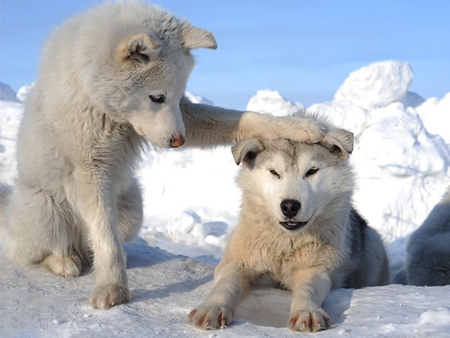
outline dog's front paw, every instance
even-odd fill
[[[320,330],[324,330],[330,328],[331,322],[329,317],[326,312],[321,309],[311,311],[305,310],[299,310],[292,313],[291,314],[288,324],[288,326],[291,330],[298,331],[306,331],[315,332]]]
[[[200,305],[200,306],[191,311],[188,316],[188,321],[192,324],[199,328],[206,330],[223,328],[231,324],[232,320],[232,312],[229,308],[225,306],[207,305]]]
[[[90,298],[90,304],[93,308],[98,309],[105,310],[115,305],[125,303],[130,300],[131,294],[127,286],[125,285],[111,284],[113,285],[100,286],[95,288],[92,292]]]

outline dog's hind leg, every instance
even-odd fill
[[[64,277],[76,277],[80,275],[82,268],[82,264],[81,260],[78,256],[74,255],[62,256],[51,254],[42,261],[41,265],[45,267],[57,275],[60,275]]]
[[[81,269],[81,260],[72,250],[79,245],[75,235],[74,222],[69,204],[63,199],[39,189],[22,184],[17,186],[10,198],[10,213],[5,250],[6,255],[12,260],[24,265],[37,264],[41,263],[56,274],[66,276],[79,276]]]

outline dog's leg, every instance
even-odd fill
[[[42,261],[41,265],[53,272],[54,274],[63,276],[64,277],[75,277],[79,276],[82,270],[82,264],[81,260],[78,256],[74,255],[62,256],[51,254]]]
[[[294,287],[292,292],[293,296],[291,307],[291,314],[288,323],[288,327],[295,331],[308,331],[315,332],[319,330],[328,329],[331,325],[329,317],[321,307],[331,288],[331,281],[328,275],[313,268],[314,269],[302,270],[298,271],[295,276]]]
[[[117,198],[112,190],[113,186],[109,176],[98,172],[97,168],[84,168],[77,168],[74,174],[76,185],[78,209],[85,222],[89,239],[94,254],[93,265],[95,272],[95,287],[90,296],[90,305],[95,308],[102,309],[107,309],[115,305],[127,302],[131,296],[127,283],[125,255],[119,236],[118,227],[118,221]]]
[[[118,206],[119,219],[118,222],[119,237],[122,242],[132,241],[138,234],[143,222],[143,204],[141,192],[137,179],[133,178],[131,186],[119,197]]]
[[[188,321],[197,327],[203,329],[215,329],[222,328],[231,324],[234,311],[239,302],[246,283],[246,280],[235,263],[231,262],[230,263],[219,265],[215,273],[215,285],[204,302],[189,313],[188,317]]]
[[[46,191],[18,183],[10,199],[10,214],[5,251],[6,255],[12,260],[25,265],[34,264],[41,264],[57,275],[77,277],[81,271],[81,262],[80,257],[76,256],[72,249],[80,247],[79,238],[75,236],[75,228],[71,208],[65,199],[55,192],[53,195]]]
[[[186,130],[186,146],[212,146],[220,144],[228,144],[243,140],[252,138],[263,139],[291,139],[289,140],[311,143],[317,143],[323,139],[323,126],[320,126],[315,120],[306,118],[294,117],[276,117],[269,115],[250,112],[244,112],[206,105],[200,104],[194,104],[185,98],[182,98],[180,105]]]

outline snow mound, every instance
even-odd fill
[[[191,102],[196,103],[202,104],[213,105],[213,102],[208,99],[203,97],[199,95],[196,95],[189,92],[185,92],[185,95]]]
[[[3,101],[11,101],[15,102],[17,101],[15,92],[14,92],[10,86],[1,82],[0,83],[0,100]]]
[[[415,108],[422,104],[422,103],[426,101],[418,94],[417,93],[408,91],[404,97],[398,102],[401,102],[404,106],[405,107],[410,107]]]
[[[0,182],[11,183],[16,172],[15,148],[18,129],[22,114],[23,109],[23,105],[22,103],[0,100]]]
[[[295,103],[290,101],[283,97],[280,93],[276,91],[266,90],[258,90],[255,96],[251,97],[247,105],[246,110],[251,111],[257,112],[265,114],[271,114],[275,116],[289,116],[301,110],[303,110],[306,108],[302,104],[297,102]]]
[[[21,102],[25,102],[29,94],[31,89],[34,87],[34,83],[30,83],[32,84],[26,85],[20,88],[16,96],[19,101]]]
[[[436,98],[430,98],[424,102],[419,106],[416,109],[420,116],[427,130],[432,134],[441,136],[449,146],[450,144],[450,93],[447,93],[440,101]]]
[[[397,102],[405,96],[412,82],[413,73],[409,63],[400,61],[386,61],[374,63],[355,71],[351,73],[338,90],[333,98],[337,101],[350,101],[355,105],[367,109],[384,107],[393,102]]]
[[[325,117],[335,125],[352,132],[357,143],[359,138],[367,127],[370,125],[371,117],[370,113],[365,109],[355,105],[349,101],[333,101],[329,102],[311,105],[307,110],[309,112],[316,113]]]

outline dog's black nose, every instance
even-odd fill
[[[287,217],[291,218],[295,217],[301,208],[301,204],[299,201],[290,199],[286,199],[281,202],[280,206],[283,214]]]

